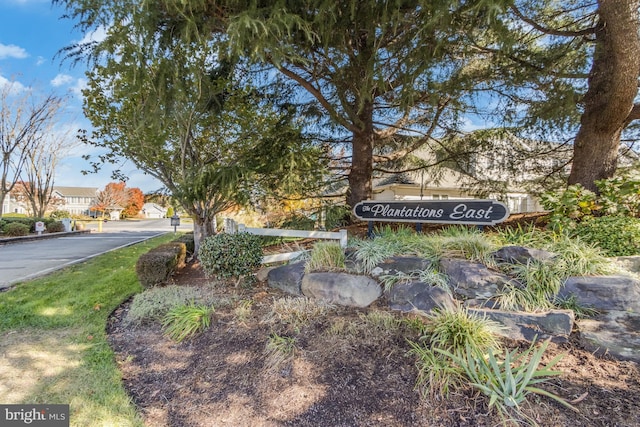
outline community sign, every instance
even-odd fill
[[[462,200],[440,200],[418,201],[364,201],[357,203],[353,209],[354,214],[359,220],[370,221],[453,224],[494,225],[503,221],[509,217],[509,211],[506,205],[501,202],[493,200],[469,199]]]

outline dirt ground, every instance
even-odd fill
[[[210,328],[202,334],[178,344],[163,336],[160,325],[125,326],[122,320],[128,308],[127,302],[113,313],[108,326],[109,339],[120,365],[125,387],[148,426],[494,426],[500,424],[500,418],[487,408],[487,400],[469,388],[454,390],[445,400],[425,397],[415,387],[417,370],[414,357],[408,354],[407,338],[418,339],[405,329],[391,330],[364,325],[365,314],[383,309],[383,303],[366,309],[339,308],[328,314],[315,317],[309,325],[296,328],[273,321],[272,302],[286,295],[259,282],[251,289],[214,287],[195,264],[188,266],[175,276],[174,285],[203,287],[220,296],[233,297],[234,303],[216,309]],[[640,370],[636,364],[595,356],[573,342],[565,344],[551,344],[548,350],[548,359],[559,353],[566,353],[557,368],[565,373],[542,386],[572,402],[579,412],[574,412],[545,397],[530,395],[522,411],[542,426],[640,426]],[[269,338],[273,333],[295,339],[295,351],[292,358],[277,361],[267,349]],[[510,342],[511,347],[526,344]]]

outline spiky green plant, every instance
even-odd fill
[[[508,296],[517,300],[522,304],[522,308],[533,311],[537,309],[549,308],[552,301],[559,291],[566,277],[565,272],[559,268],[555,262],[549,262],[530,260],[525,264],[508,264],[508,273],[515,277],[518,282],[524,285],[524,289],[516,287],[511,287],[508,292],[503,293],[499,298],[500,304],[509,305],[506,297]]]
[[[537,227],[533,224],[521,225],[523,224],[517,224],[517,226],[509,226],[497,231],[496,236],[497,240],[503,245],[515,245],[534,248],[542,248],[550,242],[552,238],[548,231],[546,231]]]
[[[266,346],[265,353],[267,364],[267,368],[272,371],[276,371],[293,358],[295,354],[296,344],[296,339],[292,337],[278,335],[277,333],[273,332],[268,339]]]
[[[393,287],[399,284],[404,284],[416,281],[427,283],[431,285],[440,287],[450,293],[451,291],[448,283],[448,279],[446,275],[432,268],[427,268],[429,269],[412,271],[408,273],[400,272],[393,274],[379,276],[378,280],[383,287],[385,292],[390,292]]]
[[[554,301],[554,305],[555,307],[567,310],[572,310],[574,313],[576,318],[581,319],[594,317],[598,315],[599,311],[593,308],[584,306],[578,303],[575,295],[572,295],[566,298],[560,298],[556,297]]]
[[[442,240],[441,246],[442,256],[465,258],[471,261],[482,263],[489,266],[495,265],[492,254],[497,248],[492,235],[485,233],[481,233],[472,229],[450,227],[446,231],[441,233],[440,237]]]
[[[214,306],[197,305],[193,303],[189,303],[172,308],[167,313],[162,320],[162,325],[167,336],[177,342],[180,342],[197,334],[209,328],[212,315],[214,311]]]
[[[345,269],[345,254],[343,249],[338,243],[332,242],[319,242],[315,244],[305,265],[305,271],[337,271]]]
[[[537,387],[546,381],[563,373],[552,369],[562,358],[563,354],[558,355],[545,365],[541,367],[541,362],[550,340],[545,340],[541,346],[536,348],[535,339],[528,349],[520,353],[517,349],[510,351],[505,349],[503,357],[499,359],[495,354],[493,349],[489,349],[488,354],[481,352],[467,344],[466,351],[462,353],[455,353],[438,348],[434,350],[449,358],[462,368],[469,379],[471,385],[489,398],[489,408],[496,408],[501,416],[511,418],[512,412],[534,424],[536,423],[522,412],[520,406],[530,393],[546,396],[571,409],[577,410],[560,396]]]
[[[416,381],[415,388],[419,390],[424,398],[437,399],[446,397],[451,390],[461,385],[464,378],[464,372],[462,368],[454,363],[448,358],[444,357],[428,346],[423,343],[419,343],[408,340],[410,347],[408,354],[416,358],[415,364],[418,372]]]
[[[500,348],[501,344],[498,333],[501,326],[495,322],[485,317],[471,312],[465,308],[459,308],[455,310],[442,309],[427,315],[427,321],[425,325],[425,335],[420,339],[427,342],[432,346],[458,354],[464,352],[467,346],[482,352],[492,348]]]
[[[369,274],[375,267],[386,259],[401,253],[397,242],[389,239],[380,238],[363,240],[357,239],[352,241],[351,245],[355,248],[355,257],[361,267],[363,272]]]

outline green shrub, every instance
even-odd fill
[[[177,342],[181,342],[185,339],[192,337],[198,333],[209,328],[212,315],[215,307],[203,305],[198,305],[194,303],[187,304],[178,306],[170,309],[164,317],[162,323],[166,335],[173,340]]]
[[[253,269],[260,266],[263,256],[259,237],[245,232],[231,234],[219,234],[206,238],[201,244],[198,256],[205,274],[209,276],[215,276],[221,278],[238,277],[242,277],[251,273]]]
[[[579,184],[569,186],[564,190],[553,192],[544,193],[541,197],[541,202],[544,208],[550,211],[549,226],[556,231],[569,230],[573,228],[576,222],[593,215],[602,207],[598,205],[596,194],[591,191],[586,189]]]
[[[30,229],[28,225],[17,222],[10,222],[3,227],[3,231],[4,235],[10,237],[14,237],[25,236],[29,234]]]
[[[603,180],[596,181],[595,183],[599,191],[599,197],[598,199],[603,211],[606,215],[620,215],[636,217],[640,216],[640,181],[626,174],[621,176]]]
[[[65,231],[65,229],[63,223],[59,221],[54,221],[46,225],[47,232],[53,233],[57,232],[61,232]]]
[[[183,266],[186,258],[186,244],[177,242],[170,242],[152,249],[138,258],[136,265],[136,273],[141,284],[145,287],[149,287],[157,285],[166,281],[175,271]]]
[[[67,218],[71,218],[71,213],[65,210],[54,210],[49,214],[50,218],[57,219]]]
[[[591,218],[583,221],[577,225],[573,233],[578,236],[585,242],[595,245],[601,248],[606,256],[627,256],[640,254],[640,219],[636,218],[621,216],[606,216]]]

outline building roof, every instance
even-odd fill
[[[99,188],[93,187],[78,187],[58,186],[54,186],[53,190],[59,193],[65,197],[96,197],[96,194]]]

